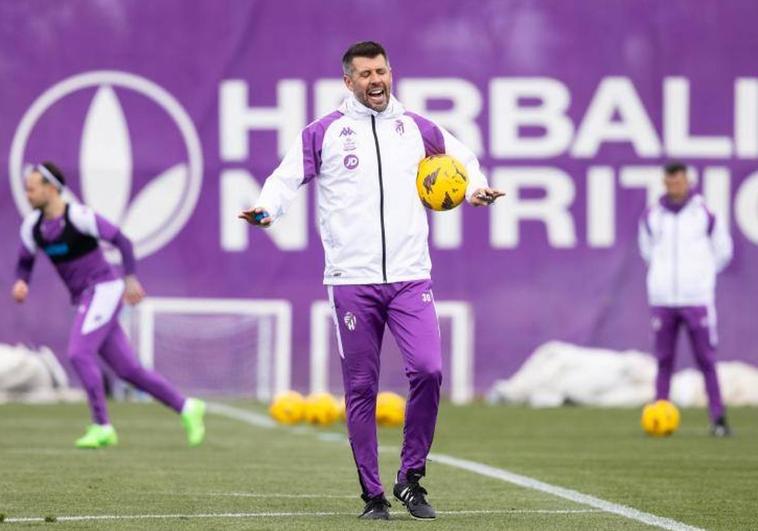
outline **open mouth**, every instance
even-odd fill
[[[379,87],[370,89],[367,93],[368,99],[371,103],[376,104],[380,104],[384,103],[385,99],[385,92],[384,88]]]

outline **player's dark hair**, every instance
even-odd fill
[[[664,173],[668,176],[673,175],[680,172],[686,172],[687,169],[685,164],[679,161],[672,161],[665,164],[664,169]]]
[[[59,181],[61,185],[65,186],[66,183],[64,174],[62,172],[54,163],[47,161],[40,164],[46,169]],[[44,182],[49,182],[51,181],[42,174]],[[49,184],[55,184],[54,182]]]
[[[381,54],[388,61],[387,53],[382,45],[373,41],[362,41],[351,45],[342,57],[343,72],[348,75],[351,73],[352,66],[352,62],[355,57],[360,57],[373,58]]]

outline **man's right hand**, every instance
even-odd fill
[[[17,280],[13,285],[11,294],[14,300],[18,303],[23,303],[27,297],[28,293],[28,284],[23,280]]]
[[[273,220],[269,214],[264,208],[257,207],[252,209],[244,211],[238,215],[238,218],[242,219],[255,226],[266,228],[270,226]]]

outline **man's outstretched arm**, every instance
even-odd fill
[[[309,154],[312,150],[303,148],[305,134],[301,134],[297,140],[290,148],[279,165],[266,180],[260,195],[253,207],[240,213],[238,217],[253,225],[265,228],[285,214],[288,207],[295,197],[298,189],[315,176],[317,171],[315,161],[308,161]]]

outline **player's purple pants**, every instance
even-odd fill
[[[94,424],[109,424],[102,373],[98,361],[98,353],[121,379],[146,392],[179,413],[184,405],[185,398],[175,390],[157,373],[144,369],[140,364],[125,334],[118,321],[118,314],[121,307],[124,284],[121,279],[97,284],[94,288],[86,291],[82,297],[72,329],[68,347],[68,356],[87,394]]]
[[[676,342],[680,326],[684,325],[688,334],[697,364],[703,374],[709,402],[710,417],[713,422],[723,415],[724,411],[715,364],[715,349],[717,341],[715,311],[705,306],[671,307],[651,307],[655,337],[655,352],[658,362],[658,371],[656,381],[656,399],[668,399],[675,358]]]
[[[399,480],[405,481],[408,474],[422,476],[425,472],[426,459],[432,444],[439,403],[441,380],[441,340],[430,280],[385,284],[332,286],[328,288],[337,330],[346,399],[347,426],[364,498],[378,495],[384,492],[379,476],[376,419],[375,415],[380,365],[380,354],[385,324],[389,327],[404,357],[406,375],[411,385],[406,408],[404,434]]]

